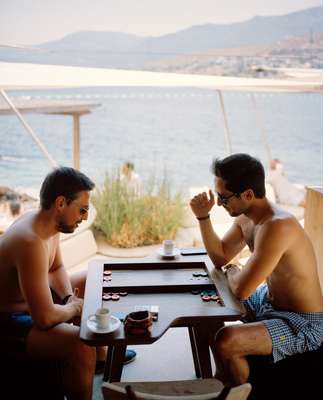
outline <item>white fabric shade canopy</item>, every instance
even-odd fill
[[[310,81],[248,78],[202,75],[167,73],[127,70],[123,70],[50,65],[0,62],[0,89],[5,90],[32,89],[44,89],[90,87],[119,86],[174,87],[191,87],[206,88],[218,90],[251,91],[300,91],[323,92],[323,79]]]

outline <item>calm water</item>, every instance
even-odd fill
[[[35,97],[70,98],[83,99],[101,103],[101,107],[81,118],[81,169],[99,184],[103,181],[106,171],[117,169],[124,160],[132,160],[144,181],[153,174],[157,176],[166,172],[172,183],[173,188],[184,191],[191,186],[212,185],[212,176],[208,169],[213,158],[227,155],[223,118],[216,92],[200,89],[103,88],[97,89],[67,90],[25,93]],[[261,128],[265,131],[273,156],[284,161],[286,173],[293,182],[322,185],[323,157],[323,94],[255,94],[258,112],[262,127],[258,124],[250,93],[226,92],[224,97],[231,136],[233,152],[247,152],[260,158],[267,168],[268,163],[266,150],[262,139]],[[13,187],[38,188],[50,168],[49,164],[15,116],[0,116],[0,184]],[[72,117],[26,114],[26,118],[53,157],[62,165],[72,165]],[[13,97],[17,93],[8,93]]]

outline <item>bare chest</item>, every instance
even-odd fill
[[[48,262],[48,269],[50,270],[54,262],[57,249],[57,244],[55,240],[51,240],[44,242],[44,248]]]
[[[251,252],[253,252],[254,248],[255,237],[257,233],[257,228],[253,223],[249,222],[249,223],[242,224],[241,227],[244,239]]]

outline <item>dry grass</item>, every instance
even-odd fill
[[[165,239],[173,239],[182,221],[184,208],[180,192],[172,196],[167,178],[165,178],[159,183],[152,179],[147,190],[140,196],[136,196],[133,192],[127,190],[127,188],[120,180],[118,174],[107,175],[102,189],[95,192],[93,199],[94,204],[97,210],[97,216],[94,224],[95,228],[105,236],[108,243],[113,246],[127,248],[161,243]]]

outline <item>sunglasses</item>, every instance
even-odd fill
[[[81,215],[85,215],[89,211],[89,207],[87,206],[83,206],[83,207],[77,204],[78,203],[74,200],[70,199],[67,198],[66,200],[67,204],[70,204],[71,202],[75,202],[75,204],[79,207],[79,211]]]
[[[86,215],[84,214],[88,213],[89,209],[84,207],[81,207],[80,210],[80,214],[82,215]]]
[[[241,195],[238,193],[233,193],[233,194],[228,196],[224,196],[217,192],[216,192],[218,200],[222,203],[220,204],[226,205],[228,204],[230,199],[233,197],[238,197]]]

